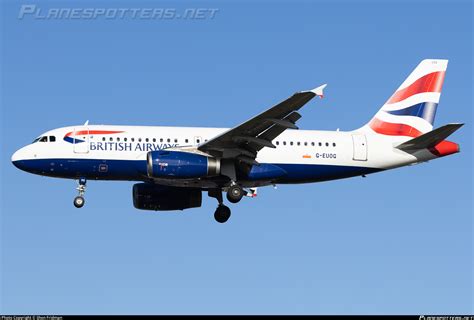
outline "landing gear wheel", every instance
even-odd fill
[[[238,185],[234,185],[230,187],[229,188],[227,192],[227,198],[229,202],[233,203],[237,203],[241,200],[244,195],[244,190]]]
[[[216,221],[220,223],[224,223],[229,219],[231,215],[231,211],[227,206],[223,205],[219,205],[214,214],[214,217]]]
[[[81,208],[84,206],[85,202],[84,196],[86,188],[86,184],[87,180],[84,178],[79,178],[77,190],[78,192],[78,196],[74,198],[74,206],[77,208]]]
[[[76,208],[80,208],[83,207],[84,203],[85,203],[85,199],[81,196],[78,196],[74,198],[74,205]]]

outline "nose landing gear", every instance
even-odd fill
[[[76,197],[75,197],[73,202],[75,207],[77,208],[81,208],[84,206],[85,202],[84,196],[86,187],[86,182],[87,182],[85,178],[80,178],[79,180],[79,184],[77,188],[79,195]]]
[[[74,205],[76,208],[80,208],[83,207],[84,203],[85,203],[85,199],[81,196],[78,196],[74,198]]]

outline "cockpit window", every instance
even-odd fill
[[[56,141],[56,137],[54,136],[49,136],[49,140],[48,141],[48,136],[41,136],[37,138],[32,142],[32,144],[38,142],[54,142]]]

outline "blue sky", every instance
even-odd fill
[[[21,4],[35,4],[41,8],[81,6],[68,1],[2,1],[1,77],[1,313],[44,313],[67,314],[115,313],[140,314],[288,314],[473,313],[472,93],[472,3],[455,1],[343,2],[277,1],[218,2],[84,1],[82,7],[112,7],[219,8],[214,19],[192,20],[64,20],[17,19]],[[9,161],[12,153],[48,129],[84,123],[113,124],[232,127],[294,93],[328,82],[325,100],[309,103],[303,110],[299,126],[305,129],[352,130],[366,123],[418,63],[425,58],[444,58],[450,60],[435,125],[462,121],[467,124],[450,139],[461,144],[462,153],[424,164],[358,178],[323,183],[259,189],[259,196],[232,206],[233,216],[225,226],[213,221],[216,200],[205,197],[203,207],[178,213],[155,213],[134,210],[131,195],[132,182],[89,182],[86,207],[78,211],[72,205],[76,185],[74,181],[40,177],[17,170]]]

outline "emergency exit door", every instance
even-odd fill
[[[352,135],[353,143],[353,160],[360,161],[367,161],[367,152],[368,154],[367,141],[366,136],[363,134],[354,134]]]
[[[84,127],[78,127],[74,128],[73,137],[73,144],[74,152],[77,153],[88,153],[89,151],[89,132],[88,127],[82,126]]]

